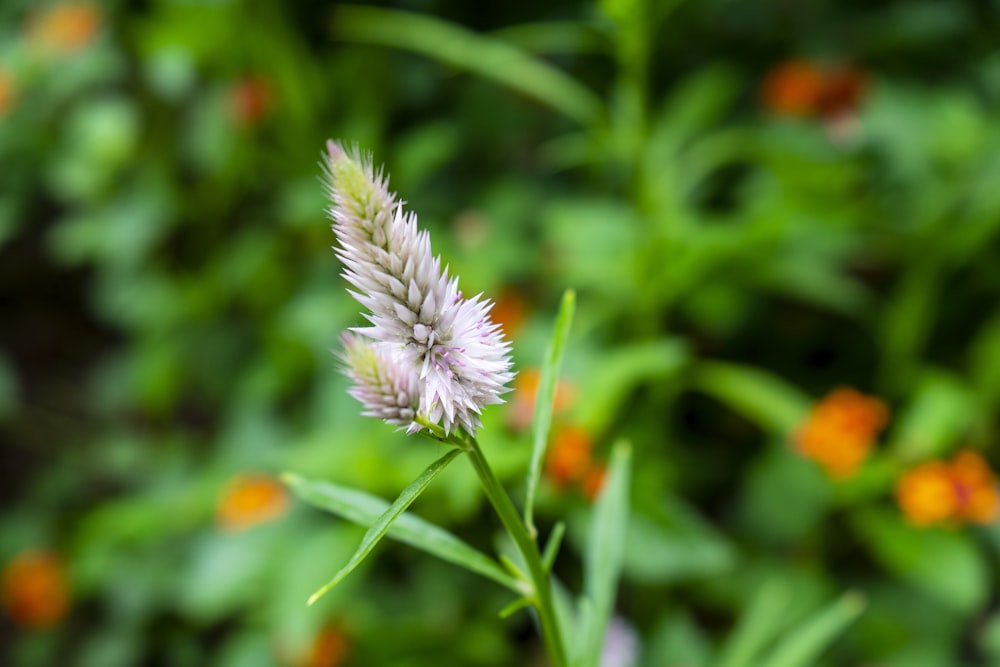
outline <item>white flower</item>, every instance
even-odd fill
[[[440,258],[432,255],[429,234],[418,229],[416,215],[403,211],[403,204],[388,188],[388,180],[374,168],[370,159],[345,150],[338,144],[329,141],[327,168],[333,205],[329,210],[338,244],[337,254],[345,266],[344,276],[355,289],[351,294],[371,312],[365,315],[372,326],[353,329],[356,333],[390,347],[399,358],[392,363],[409,363],[418,375],[419,416],[442,427],[448,435],[458,427],[473,435],[480,426],[479,414],[485,405],[503,402],[499,396],[508,390],[506,385],[512,378],[509,344],[488,316],[493,304],[479,295],[466,299],[458,289],[457,278],[449,277],[447,268],[442,269]]]

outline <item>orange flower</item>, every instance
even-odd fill
[[[824,93],[825,78],[822,72],[811,63],[799,60],[794,60],[783,63],[772,70],[764,80],[762,93],[765,106],[775,114],[791,116],[810,116],[818,110]]]
[[[289,503],[287,491],[278,481],[265,474],[253,473],[236,476],[229,482],[217,506],[216,516],[218,525],[228,531],[240,531],[280,517],[287,511]]]
[[[49,552],[34,551],[22,553],[4,567],[2,578],[2,593],[3,607],[10,618],[20,626],[35,628],[45,628],[53,626],[65,616],[69,606],[69,594],[63,564],[57,555]]]
[[[262,120],[271,108],[273,100],[269,85],[265,80],[259,77],[248,77],[230,86],[228,93],[228,101],[230,114],[234,122],[241,127],[246,128],[254,126]]]
[[[1000,499],[995,476],[981,456],[973,451],[964,451],[957,454],[950,463],[935,461],[923,464],[907,472],[897,483],[896,496],[901,508],[909,521],[918,526],[937,524],[976,523],[990,523],[1000,515]]]
[[[775,114],[796,117],[820,116],[831,118],[854,111],[860,103],[866,87],[866,79],[861,71],[848,65],[824,66],[802,60],[792,60],[775,67],[766,77],[762,86],[762,95],[765,106]]]
[[[519,373],[516,378],[514,386],[514,395],[509,415],[509,423],[511,428],[515,430],[522,430],[531,425],[534,415],[536,398],[540,386],[541,374],[539,368],[529,368]],[[570,407],[575,399],[575,390],[571,384],[561,380],[556,382],[553,411],[555,413],[563,411]]]
[[[993,522],[1000,514],[1000,495],[997,490],[997,479],[984,459],[978,453],[966,450],[958,453],[952,462],[952,478],[959,507],[959,517],[967,522],[984,524]]]
[[[794,438],[797,448],[803,455],[816,461],[833,477],[842,478],[852,475],[865,459],[877,436],[887,423],[889,411],[882,401],[849,388],[838,388],[816,404]]]
[[[550,446],[545,468],[548,476],[558,487],[562,487],[571,482],[577,482],[582,480],[591,468],[591,451],[592,445],[589,435],[583,429],[573,426],[567,426],[560,429],[556,434]]]
[[[949,466],[942,462],[930,462],[917,467],[907,472],[899,481],[896,487],[897,500],[909,521],[915,525],[924,526],[945,521],[954,516],[958,505],[950,475]]]
[[[14,84],[12,76],[4,70],[0,68],[0,119],[12,108],[14,100]]]
[[[503,288],[491,312],[491,319],[500,326],[506,337],[513,338],[520,329],[527,314],[527,304],[519,292],[510,288]]]
[[[98,6],[89,2],[79,1],[56,4],[39,15],[28,18],[27,39],[40,53],[61,56],[67,56],[80,50],[90,43],[101,26],[102,16]]]
[[[331,626],[327,626],[317,635],[304,659],[298,662],[299,667],[337,667],[343,663],[348,651],[348,642],[344,635]]]

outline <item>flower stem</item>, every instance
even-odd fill
[[[531,601],[537,610],[541,626],[541,633],[551,660],[553,667],[567,667],[568,663],[558,621],[553,605],[550,579],[543,565],[537,545],[530,535],[510,497],[493,472],[474,437],[466,436],[461,441],[462,446],[469,454],[473,465],[481,481],[487,496],[504,526],[513,539],[526,563],[533,586],[533,597]]]

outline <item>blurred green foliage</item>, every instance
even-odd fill
[[[540,366],[560,293],[577,289],[577,314],[564,365],[576,398],[555,423],[583,425],[603,461],[619,436],[634,443],[632,511],[616,608],[641,637],[640,666],[793,664],[953,667],[1000,664],[997,526],[913,527],[893,500],[892,487],[905,468],[970,447],[1000,465],[1000,49],[1000,5],[996,1],[868,3],[615,0],[543,3],[400,2],[394,8],[315,3],[162,1],[59,5],[18,0],[0,6],[0,408],[5,502],[0,524],[0,556],[5,564],[31,549],[55,552],[65,565],[70,608],[52,627],[35,629],[7,605],[1,662],[12,665],[528,665],[541,660],[527,616],[495,618],[510,598],[503,589],[400,544],[388,544],[313,609],[303,602],[351,553],[364,532],[295,502],[255,527],[228,526],[220,509],[241,476],[292,471],[393,497],[441,452],[358,415],[331,353],[339,331],[359,321],[333,255],[318,164],[325,139],[335,136],[374,152],[469,293],[516,294],[523,325],[512,331],[518,368]],[[871,460],[851,479],[832,480],[789,444],[811,404],[838,384],[856,387],[887,402],[892,420]],[[770,105],[762,84],[780,63],[803,58],[858,67],[864,82],[856,99],[832,111],[787,117]],[[487,550],[497,529],[467,464],[445,470],[413,509]],[[576,588],[586,547],[587,498],[543,479],[535,519],[547,529],[566,516],[570,527],[555,571]],[[511,425],[511,404],[488,412],[481,444],[517,494],[531,456],[530,434]],[[816,656],[808,640],[780,641],[794,625],[815,643],[853,617],[862,594],[868,609],[829,651]],[[280,505],[282,490],[264,484],[236,503]]]

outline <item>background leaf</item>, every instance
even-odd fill
[[[333,20],[334,34],[343,39],[406,49],[426,55],[449,65],[472,71],[534,98],[584,125],[594,124],[600,119],[601,105],[599,98],[580,84],[558,70],[532,57],[514,45],[492,37],[480,35],[456,25],[420,14],[370,7],[342,5],[337,8]]]
[[[631,470],[631,446],[625,442],[618,442],[613,448],[607,481],[595,504],[584,563],[584,593],[589,607],[576,648],[577,659],[581,665],[597,665],[613,610],[617,588],[623,565],[625,532],[628,523]]]

